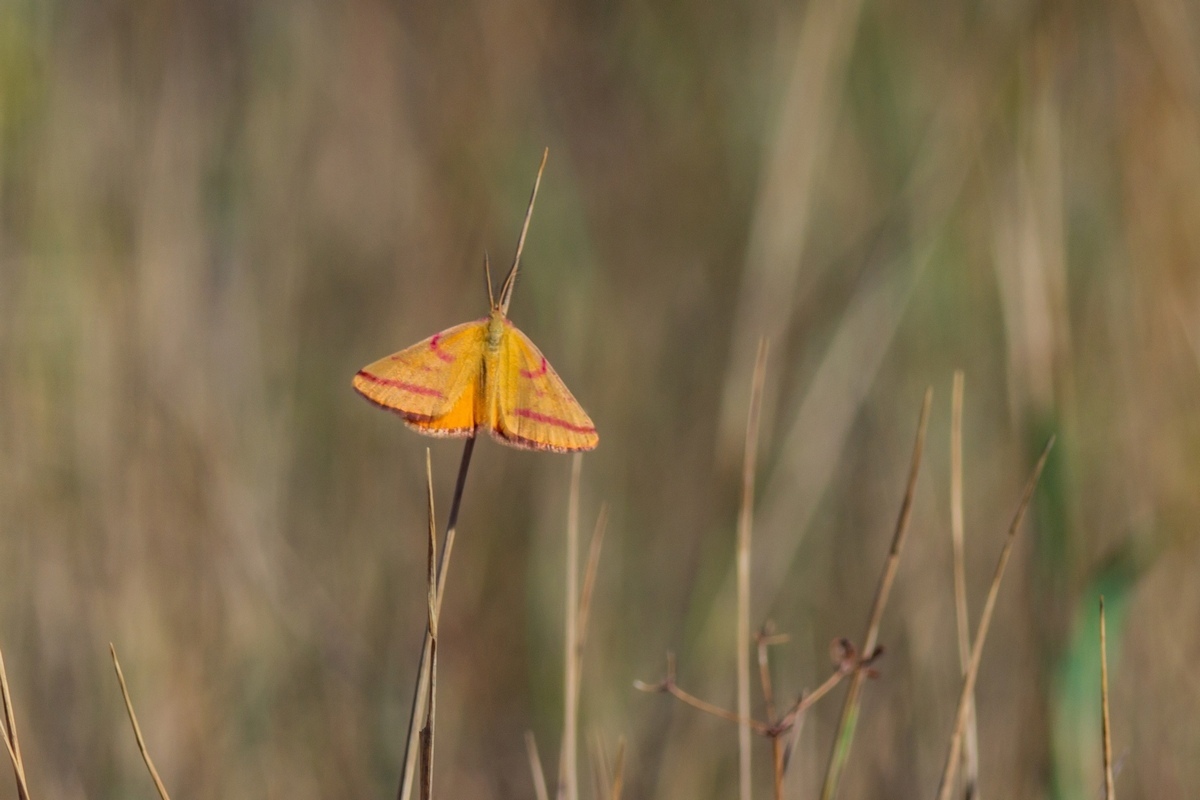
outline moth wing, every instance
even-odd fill
[[[537,347],[523,333],[506,321],[505,334],[500,342],[497,413],[491,429],[492,435],[500,441],[519,448],[563,452],[592,450],[597,446],[599,437],[592,421]]]
[[[476,430],[476,395],[479,390],[486,334],[487,320],[481,320],[454,326],[408,348],[364,367],[353,379],[353,387],[370,402],[400,415],[409,426],[423,433],[439,436],[469,436]]]

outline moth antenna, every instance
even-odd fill
[[[506,315],[509,306],[521,255],[524,245],[542,175],[548,156],[548,146],[544,151],[537,173],[514,258],[512,266],[503,284],[500,297],[499,310],[502,315]]]
[[[496,306],[493,294],[493,287],[492,278],[490,272],[490,267],[488,254],[485,250],[484,259],[484,264],[485,276],[489,301],[489,308],[494,311]]]

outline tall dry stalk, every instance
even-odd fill
[[[576,646],[578,635],[578,602],[579,498],[582,462],[582,454],[573,456],[569,495],[566,540],[566,601],[564,654],[564,729],[561,746],[559,778],[556,796],[560,800],[578,800],[577,751],[578,719],[578,654]]]
[[[19,800],[29,800],[29,795],[15,718],[3,655],[0,652],[0,695],[3,699],[4,723],[0,731],[2,733],[14,772],[17,785]]]
[[[438,548],[430,448],[426,448],[428,528],[427,568],[427,635],[429,642],[428,692],[425,713],[425,722],[420,734],[421,800],[433,800],[433,775],[435,740],[438,650],[438,622],[440,611],[440,600],[437,571]]]
[[[429,668],[432,652],[432,641],[427,627],[418,667],[418,675],[410,712],[410,721],[398,792],[398,800],[411,800],[413,779],[416,773],[419,748],[420,731],[423,726],[422,710],[426,707],[430,681]],[[437,603],[439,612],[444,593],[450,555],[455,541],[457,520],[475,441],[473,436],[465,441],[447,524],[447,532],[442,544],[442,550],[437,575]]]
[[[131,724],[139,751],[158,792],[161,800],[170,800],[169,795],[157,771],[146,746],[131,700],[123,673],[118,660],[114,645],[110,642],[110,653],[125,705]]]
[[[739,797],[743,800],[751,800],[752,786],[750,678],[750,568],[755,474],[756,470],[759,428],[768,349],[767,339],[761,337],[759,341],[752,381],[751,395],[747,420],[742,481],[742,497],[737,529],[737,628],[736,637],[737,701],[739,753]]]
[[[964,382],[963,370],[956,370],[953,377],[951,427],[951,486],[950,499],[955,605],[961,675],[965,677],[970,661],[970,633],[965,571],[965,555],[963,509],[963,438],[962,433]],[[973,694],[969,701],[967,726],[965,736],[963,761],[964,777],[964,800],[979,800],[978,777],[978,735]]]
[[[908,533],[917,479],[920,469],[932,398],[932,388],[928,388],[925,393],[919,418],[906,489],[897,521],[890,550],[878,585],[861,652],[862,658],[868,662],[872,659],[878,646],[878,636],[882,619],[899,564],[901,553]],[[836,798],[839,785],[850,751],[856,727],[862,686],[868,672],[860,665],[851,676],[822,791],[822,800],[832,800]]]
[[[980,622],[974,639],[968,671],[964,678],[959,700],[949,753],[946,760],[938,794],[938,800],[950,800],[957,772],[966,725],[970,698],[973,694],[981,660],[983,645],[987,636],[999,589],[1013,546],[1043,469],[1055,439],[1051,437],[1044,449],[1026,485],[1003,546],[982,612]]]

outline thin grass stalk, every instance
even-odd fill
[[[533,732],[527,730],[525,734],[526,747],[535,793],[536,800],[550,800],[544,771]]]
[[[602,734],[598,731],[593,731],[591,738],[591,760],[593,783],[592,798],[605,798],[609,796],[611,789],[611,773],[607,751]]]
[[[29,800],[29,796],[15,718],[15,714],[2,653],[0,653],[0,694],[3,698],[4,716],[4,724],[0,731],[4,735],[4,739],[14,770],[18,793],[20,800]]]
[[[1104,598],[1100,595],[1099,602],[1099,619],[1101,666],[1102,739],[1103,745],[1103,761],[1105,777],[1105,800],[1116,800],[1112,753],[1111,730],[1108,682],[1106,623]]]
[[[616,755],[610,794],[608,800],[620,800],[623,788],[626,753],[626,740],[624,736],[621,736],[618,742],[618,746]]]
[[[882,619],[899,564],[901,552],[908,533],[917,479],[919,473],[932,399],[932,387],[925,392],[920,414],[905,494],[898,517],[890,550],[877,589],[862,649],[862,658],[869,661],[877,649],[879,631]],[[865,669],[856,668],[851,676],[822,791],[822,800],[832,800],[836,797],[842,774],[849,755],[856,727],[861,691],[866,675]]]
[[[938,793],[938,800],[950,800],[960,759],[970,699],[973,694],[981,661],[982,651],[989,629],[1001,582],[1009,560],[1015,539],[1031,501],[1042,471],[1055,440],[1052,436],[1043,450],[1025,487],[1019,504],[1008,531],[985,602],[973,644],[968,671],[964,678],[957,709],[953,734]]]
[[[578,585],[579,531],[579,501],[582,461],[582,454],[577,454],[573,457],[568,509],[566,559],[566,602],[564,656],[564,730],[561,744],[559,778],[556,796],[560,800],[578,800],[577,760],[579,655],[577,651],[579,602]]]
[[[398,800],[411,800],[413,780],[417,770],[420,732],[423,723],[422,712],[426,705],[429,686],[429,667],[431,652],[431,640],[427,629],[424,638],[410,713],[410,721],[398,791]],[[447,532],[443,542],[438,572],[438,593],[437,604],[439,611],[444,592],[449,560],[456,534],[456,526],[475,441],[473,436],[465,441],[447,524]]]
[[[604,537],[607,525],[607,505],[602,505],[596,521],[589,547],[589,553],[584,572],[584,579],[579,602],[577,629],[577,667],[579,671],[576,682],[578,691],[581,680],[583,661],[583,651],[587,638],[590,613]]]
[[[966,585],[963,504],[962,421],[963,415],[964,375],[963,370],[955,370],[952,391],[950,500],[955,604],[961,674],[965,677],[970,661],[970,643],[969,616]],[[968,716],[963,755],[964,785],[963,800],[979,800],[978,779],[978,735],[973,694],[969,701]]]
[[[154,783],[161,800],[170,800],[169,795],[154,765],[147,748],[134,710],[123,673],[118,660],[114,645],[110,642],[110,652],[114,667],[127,711],[141,756]]]
[[[748,722],[751,716],[750,699],[750,569],[754,490],[759,426],[768,347],[766,339],[760,337],[754,369],[747,421],[742,479],[742,497],[737,530],[737,620],[736,643],[737,687],[737,713],[741,720],[738,725],[739,759],[739,800],[751,800],[752,789],[751,728]]]
[[[428,528],[427,571],[427,634],[430,642],[429,653],[429,671],[425,723],[421,733],[421,800],[432,800],[436,713],[438,617],[440,603],[437,570],[438,548],[430,448],[426,448]]]

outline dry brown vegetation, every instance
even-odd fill
[[[850,685],[862,685],[839,797],[934,797],[957,726],[982,796],[1093,800],[1110,780],[1121,797],[1191,797],[1200,793],[1200,688],[1191,656],[1200,646],[1195,520],[1200,516],[1200,13],[1188,2],[681,2],[171,2],[21,0],[0,5],[0,597],[7,725],[32,798],[153,797],[129,722],[134,712],[160,778],[176,798],[394,796],[425,628],[438,627],[435,797],[536,797],[529,740],[554,795],[569,691],[564,685],[566,525],[572,459],[477,445],[440,615],[430,616],[424,441],[355,397],[347,381],[362,364],[486,310],[479,258],[511,252],[542,146],[551,151],[510,316],[546,353],[598,425],[602,444],[583,460],[576,520],[585,533],[606,503],[608,531],[593,582],[576,711],[581,797],[728,799],[739,792],[739,725],[631,686],[663,679],[749,728],[753,796],[770,798],[782,749],[787,798],[820,797]],[[897,528],[920,399],[931,384],[934,398],[904,546],[877,630],[876,680],[859,679],[872,603]],[[759,338],[771,342],[763,384],[741,619],[737,548],[750,391]],[[738,711],[738,660],[755,721],[776,727],[804,690],[838,679],[783,737],[759,736]],[[972,693],[962,691],[996,563],[1007,541],[1014,542]],[[461,443],[432,442],[437,518],[449,505]],[[1050,436],[1058,436],[1019,537],[1005,537],[1024,484]],[[1104,595],[1107,701],[1102,705],[1098,597]],[[954,370],[964,370],[961,426],[951,426]],[[120,655],[130,709],[113,677],[109,642]],[[952,464],[961,464],[961,523],[953,511]],[[956,595],[954,530],[964,557]]]

